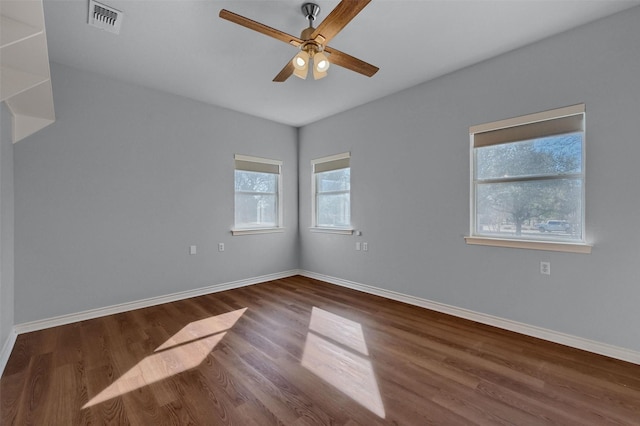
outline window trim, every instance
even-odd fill
[[[467,244],[539,250],[556,251],[578,253],[591,253],[592,246],[586,242],[585,225],[585,167],[586,163],[585,148],[586,142],[584,134],[585,119],[585,103],[570,106],[473,126],[469,127],[470,145],[470,211],[469,235],[464,237]],[[505,238],[481,235],[476,234],[476,228],[475,153],[475,148],[506,143],[516,142],[520,140],[528,140],[533,132],[540,132],[541,137],[565,133],[576,126],[579,121],[583,133],[582,148],[582,171],[574,176],[582,179],[581,208],[581,228],[582,241],[551,241],[530,239]],[[513,140],[505,138],[505,136],[520,133],[520,138]],[[480,143],[476,142],[475,135],[484,134]],[[541,177],[534,180],[541,180],[547,178]],[[580,119],[572,118],[580,115]]]
[[[312,217],[310,230],[313,232],[339,234],[352,235],[354,230],[351,224],[346,227],[336,227],[318,226],[317,221],[316,198],[317,198],[316,187],[316,174],[328,171],[339,170],[351,167],[350,161],[351,155],[350,151],[311,160],[312,179],[311,180],[311,211]],[[348,190],[350,200],[351,198],[351,189]],[[338,191],[341,192],[348,192],[346,191]]]
[[[529,240],[503,239],[474,236],[464,236],[465,242],[469,245],[479,245],[496,247],[525,249],[564,252],[586,254],[590,254],[592,250],[592,245],[585,243],[567,243],[551,241]]]
[[[235,175],[234,178],[234,224],[231,230],[233,236],[257,234],[275,233],[284,232],[283,219],[283,188],[282,169],[283,161],[239,154],[234,154],[234,175],[236,170],[242,170],[277,174],[278,178],[276,199],[277,201],[277,225],[264,227],[238,227],[235,221]],[[245,168],[238,168],[238,163]],[[254,163],[253,167],[250,163]]]
[[[283,227],[274,227],[270,228],[245,228],[237,229],[235,228],[231,230],[232,236],[252,235],[259,234],[280,233],[284,232],[285,228]]]

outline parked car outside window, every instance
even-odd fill
[[[538,230],[541,232],[571,232],[572,227],[570,223],[564,220],[548,220],[538,225]]]

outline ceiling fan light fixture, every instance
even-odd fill
[[[330,65],[330,63],[326,56],[321,52],[316,52],[313,57],[314,64],[313,69],[313,75],[315,80],[323,78],[327,76],[327,71]]]
[[[327,76],[327,72],[325,71],[320,71],[315,67],[314,66],[313,71],[314,80],[318,80]]]
[[[319,72],[325,72],[329,69],[330,63],[327,57],[324,53],[320,52],[318,52],[313,56],[314,62],[314,70],[316,70]]]
[[[297,69],[294,69],[293,74],[294,75],[302,79],[306,79],[308,71],[308,69],[301,70]]]
[[[308,65],[310,58],[310,56],[306,51],[302,50],[292,59],[293,65],[296,70],[305,71],[308,69]]]

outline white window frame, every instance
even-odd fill
[[[283,190],[282,167],[283,163],[281,160],[277,160],[239,154],[235,154],[234,157],[235,164],[234,169],[234,226],[231,231],[233,236],[241,235],[260,234],[280,232],[284,232],[283,221]],[[240,170],[262,172],[277,174],[277,190],[276,199],[277,207],[276,211],[277,217],[277,225],[270,227],[251,227],[253,228],[238,227],[235,221],[235,170]]]
[[[351,152],[342,153],[311,160],[312,177],[311,181],[311,190],[312,198],[311,202],[312,212],[312,221],[311,232],[319,232],[350,235],[354,233],[351,225],[347,227],[329,227],[317,225],[317,210],[316,201],[317,195],[316,174],[323,172],[351,168],[350,160],[351,156]],[[343,192],[349,192],[349,197],[351,200],[351,189]]]
[[[571,106],[479,125],[469,127],[470,141],[470,233],[465,238],[467,244],[566,252],[583,253],[590,253],[592,246],[586,243],[585,224],[585,139],[584,134],[585,112],[585,104],[580,104]],[[514,132],[526,134],[529,139],[567,133],[555,127],[568,127],[575,126],[578,122],[583,133],[582,148],[582,163],[579,177],[582,181],[581,210],[582,241],[572,242],[529,239],[523,239],[481,236],[476,233],[476,208],[475,155],[474,148],[483,146],[514,142],[510,137]],[[482,141],[490,139],[487,144]]]

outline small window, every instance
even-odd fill
[[[344,153],[311,161],[313,173],[312,187],[313,200],[312,204],[313,212],[313,228],[320,230],[351,233],[350,188],[350,153]]]
[[[281,194],[281,170],[282,162],[278,160],[273,160],[242,155],[235,155],[235,218],[234,235],[246,233],[256,233],[260,231],[276,230],[282,227]]]
[[[540,243],[585,244],[584,233],[584,176],[584,132],[585,112],[583,104],[471,127],[471,237],[477,237],[502,240],[534,241]],[[548,249],[543,245],[527,247]]]

